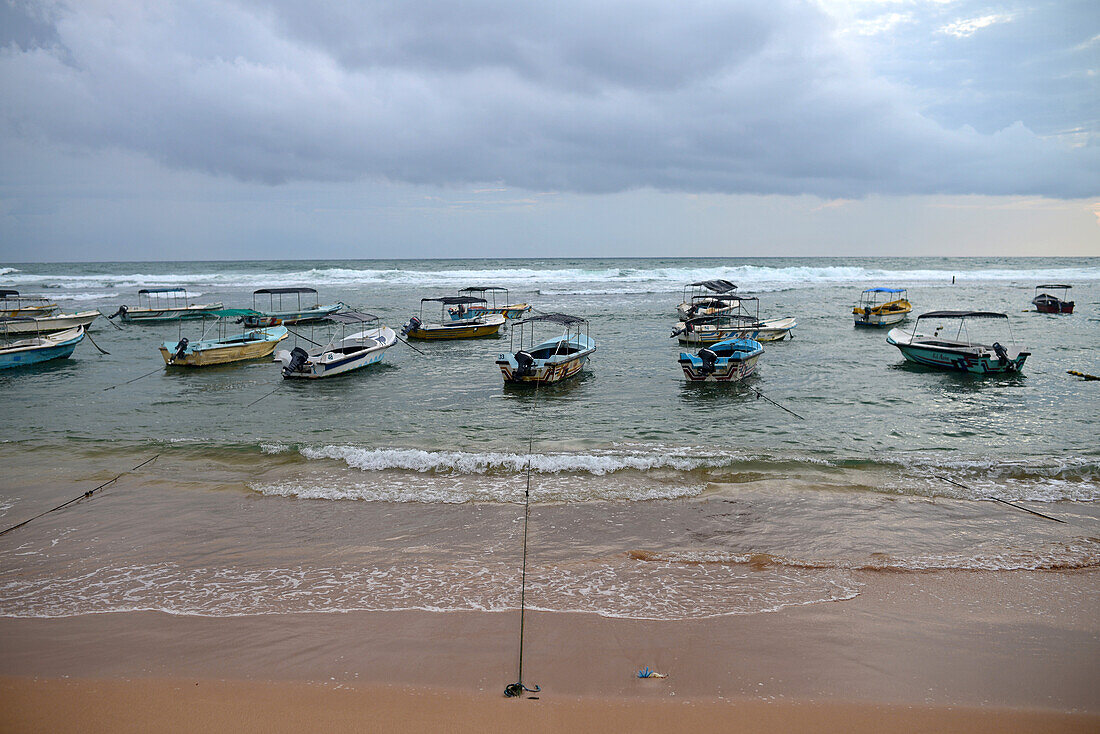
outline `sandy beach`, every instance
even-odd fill
[[[543,686],[536,700],[504,700],[503,687],[516,679],[517,614],[424,611],[273,615],[212,618],[151,613],[118,613],[51,619],[3,619],[0,695],[3,731],[297,731],[311,727],[334,731],[507,731],[680,731],[1096,731],[1100,729],[1100,648],[1095,570],[1029,572],[863,573],[864,590],[852,600],[787,608],[778,612],[670,622],[616,619],[584,614],[533,613],[528,616],[523,682]],[[669,676],[639,681],[634,673],[644,665]]]

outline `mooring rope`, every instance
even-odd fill
[[[115,482],[125,474],[135,471],[155,461],[159,457],[159,453],[129,470],[122,472],[110,480],[64,503],[22,522],[8,528],[0,532],[0,535],[4,535],[29,523],[47,514],[61,509],[82,499],[89,498],[97,491]]]

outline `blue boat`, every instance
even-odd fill
[[[1020,372],[1030,353],[1015,345],[1007,315],[1002,313],[967,311],[940,311],[926,313],[919,316],[911,333],[895,328],[888,333],[886,342],[897,347],[906,359],[916,363],[940,369],[978,374],[987,374]],[[976,320],[997,322],[1003,319],[1008,328],[1009,345],[1005,346],[996,341],[986,344],[972,340],[967,325],[968,320]],[[928,323],[944,322],[935,327],[931,336],[921,334],[921,321]],[[957,329],[952,325],[957,322]]]
[[[757,341],[752,339],[734,338],[721,341],[700,350],[696,356],[682,351],[678,360],[686,379],[692,382],[737,382],[754,373],[759,357],[764,353],[764,347]]]
[[[67,330],[50,334],[41,334],[31,338],[6,343],[0,346],[0,369],[12,368],[35,364],[53,360],[70,358],[76,347],[85,338],[85,329],[81,325]],[[0,325],[0,335],[4,328]]]

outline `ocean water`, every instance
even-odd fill
[[[526,466],[531,465],[531,550],[528,598],[537,608],[662,619],[758,612],[859,594],[861,574],[949,569],[1074,569],[1100,566],[1099,383],[1076,380],[1066,370],[1100,373],[1100,259],[771,259],[437,260],[39,264],[0,264],[0,286],[53,297],[68,311],[135,305],[138,287],[185,286],[197,301],[251,307],[253,290],[264,286],[311,285],[325,304],[338,301],[378,315],[395,329],[419,310],[419,300],[473,285],[508,286],[512,300],[586,317],[599,348],[580,379],[539,390],[505,388],[494,361],[512,336],[391,348],[381,365],[330,380],[283,383],[277,365],[264,361],[197,370],[163,369],[157,345],[202,331],[197,323],[113,326],[100,318],[91,335],[109,356],[84,343],[67,362],[0,373],[0,456],[8,470],[0,481],[0,519],[8,526],[72,497],[157,454],[159,459],[86,500],[0,538],[0,615],[47,616],[148,608],[183,614],[256,614],[359,609],[512,609],[516,604]],[[863,288],[905,286],[916,310],[975,309],[1007,312],[1015,340],[1033,351],[1021,376],[981,377],[937,372],[906,363],[881,330],[853,329],[851,309]],[[760,298],[763,318],[796,317],[793,340],[767,344],[756,375],[742,386],[686,385],[675,360],[681,348],[669,336],[685,282],[726,277]],[[1057,317],[1030,312],[1034,285],[1071,282],[1077,313]],[[1058,524],[990,500],[1014,501],[1066,521]],[[750,387],[797,413],[800,419],[759,398]],[[317,339],[324,328],[301,326],[298,333]]]

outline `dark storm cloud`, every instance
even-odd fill
[[[829,19],[812,5],[792,0],[762,3],[670,2],[409,2],[382,4],[211,2],[175,5],[92,3],[9,6],[51,30],[28,33],[0,53],[4,134],[85,149],[116,149],[141,153],[172,167],[273,183],[295,180],[340,181],[366,177],[442,185],[490,181],[537,190],[604,192],[644,187],[683,191],[798,194],[849,197],[872,193],[1031,194],[1076,198],[1097,193],[1100,161],[1096,143],[1075,148],[1038,136],[1008,115],[995,124],[954,114],[949,127],[924,112],[909,87],[895,85],[853,60]]]

